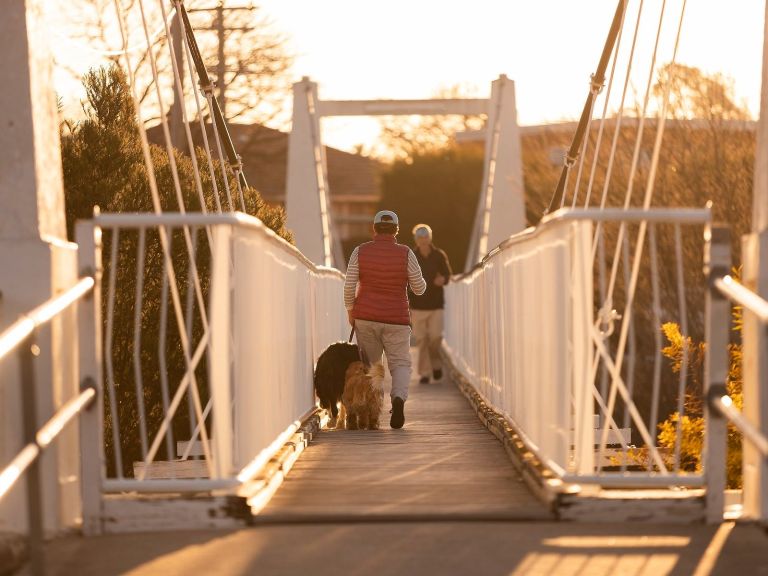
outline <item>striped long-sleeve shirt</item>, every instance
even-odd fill
[[[347,310],[352,310],[354,305],[359,277],[358,246],[351,254],[347,269],[344,290],[344,302]],[[427,287],[424,279],[417,259],[413,252],[409,247],[408,252],[408,282],[411,290],[417,295],[423,294]]]

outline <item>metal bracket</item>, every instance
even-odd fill
[[[707,403],[711,413],[714,417],[723,418],[724,416],[716,406],[716,402],[721,398],[727,394],[727,388],[724,382],[710,385],[706,395]]]
[[[96,404],[96,400],[98,397],[98,389],[96,385],[96,381],[90,376],[86,376],[80,383],[80,391],[82,392],[89,389],[93,389],[95,393],[94,399],[86,406],[86,410],[91,410]]]

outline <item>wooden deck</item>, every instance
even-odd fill
[[[500,443],[481,423],[456,386],[446,378],[443,382],[424,385],[412,382],[405,407],[406,423],[402,430],[389,429],[389,399],[386,395],[381,431],[324,430],[316,436],[295,464],[280,489],[255,520],[265,522],[407,520],[495,520],[550,519],[552,515],[529,491],[517,473]]]

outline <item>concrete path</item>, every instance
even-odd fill
[[[105,576],[119,573],[139,576],[204,575],[290,575],[337,576],[345,575],[424,576],[433,574],[483,576],[529,575],[586,576],[595,575],[758,576],[768,574],[768,538],[764,530],[751,526],[724,525],[720,529],[706,526],[658,526],[623,524],[592,525],[548,522],[387,523],[262,526],[234,531],[219,531],[116,535],[90,539],[72,538],[50,544],[46,555],[50,576]]]

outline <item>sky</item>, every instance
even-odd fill
[[[306,75],[318,83],[320,99],[430,98],[440,89],[460,84],[479,97],[488,97],[491,81],[504,73],[516,83],[518,121],[522,126],[577,119],[588,91],[589,76],[595,70],[616,8],[616,0],[390,0],[381,3],[368,0],[256,0],[262,11],[288,39],[288,48],[298,56],[292,73],[296,80]],[[744,102],[756,118],[759,108],[765,0],[687,0],[677,60],[710,73],[721,73],[732,79],[737,99]],[[683,0],[645,0],[629,87],[630,98],[642,99],[649,71],[655,35],[662,5],[666,14],[658,54],[658,63],[670,61]],[[358,143],[368,146],[376,140],[379,124],[376,119],[344,117],[322,121],[324,143],[350,150]],[[617,68],[625,72],[640,0],[630,0]],[[624,79],[617,71],[614,99],[619,97]],[[206,4],[205,0],[187,0],[187,4]]]

